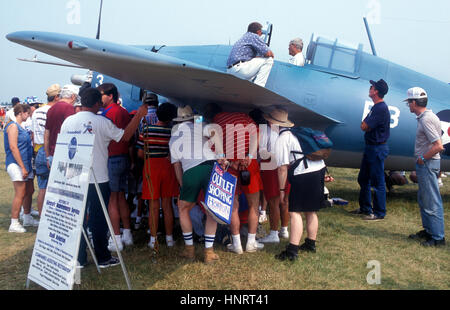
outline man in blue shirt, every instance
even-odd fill
[[[364,136],[365,140],[365,148],[358,178],[358,182],[360,186],[359,202],[360,208],[351,213],[362,214],[367,215],[362,219],[367,220],[380,220],[384,218],[386,213],[386,194],[384,170],[384,159],[388,156],[389,150],[387,143],[390,133],[390,113],[388,108],[383,99],[388,91],[388,85],[382,78],[377,82],[370,80],[371,86],[369,92],[369,96],[375,104],[361,124],[361,129],[365,132]],[[374,188],[373,208],[372,209],[371,188]]]
[[[273,65],[273,60],[274,54],[260,37],[262,34],[262,25],[256,22],[252,22],[248,27],[247,33],[244,34],[234,45],[227,61],[227,72],[243,79],[249,80],[260,86],[264,87],[266,83]]]

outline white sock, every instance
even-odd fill
[[[150,238],[150,242],[151,244],[155,244],[156,240],[156,238],[152,236]]]
[[[215,238],[215,235],[204,235],[205,239],[205,248],[209,248],[213,247],[214,242]]]
[[[129,236],[130,234],[131,236],[131,229],[124,229],[123,231],[123,235]]]
[[[23,217],[24,215],[24,220],[27,219],[27,220],[31,220],[32,218],[31,214],[24,214]]]
[[[13,225],[15,225],[19,224],[19,220],[17,219],[11,219],[11,224]]]
[[[278,236],[278,231],[270,230],[270,235],[277,236]]]
[[[288,227],[281,227],[281,232],[288,232]]]
[[[240,234],[236,234],[238,235],[232,235],[233,245],[237,247],[241,246],[241,243]]]
[[[166,235],[166,241],[173,241],[173,236],[171,235]]]
[[[261,210],[260,213],[260,215],[266,215],[266,210]]]
[[[121,243],[121,235],[119,234],[120,235],[115,235],[116,242],[119,243],[119,240]]]
[[[183,237],[185,242],[185,245],[193,245],[193,237],[192,232],[187,232],[189,233],[183,233]]]
[[[250,234],[249,232],[248,236],[248,240],[247,243],[253,243],[257,240],[255,240],[256,236],[256,234]]]

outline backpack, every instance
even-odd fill
[[[306,170],[308,166],[306,159],[313,161],[324,160],[328,158],[331,152],[331,149],[333,145],[332,141],[328,138],[324,132],[305,127],[294,127],[289,129],[284,129],[280,134],[285,131],[289,130],[298,140],[302,149],[302,152],[292,151],[293,154],[300,154],[305,155],[301,158],[296,160],[289,168],[289,174],[293,174],[293,172],[297,167],[303,160]]]

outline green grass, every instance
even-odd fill
[[[209,289],[220,290],[243,289],[273,290],[332,289],[342,290],[353,289],[357,290],[398,289],[404,290],[417,289],[450,290],[450,248],[448,244],[442,248],[422,248],[418,242],[408,240],[407,236],[421,229],[421,223],[416,199],[417,185],[411,184],[395,188],[395,192],[388,195],[386,220],[378,222],[366,222],[347,212],[358,207],[358,195],[359,187],[356,181],[358,170],[329,168],[336,181],[327,185],[333,197],[340,197],[349,201],[348,206],[335,206],[319,212],[319,230],[316,254],[301,254],[295,263],[278,261],[273,257],[286,247],[287,240],[275,245],[267,245],[262,252],[237,255],[226,252],[226,248],[217,244],[216,249],[221,261],[210,266],[202,263],[203,246],[196,244],[197,259],[193,262],[187,262],[178,257],[183,248],[183,241],[179,237],[174,249],[169,250],[162,243],[159,255],[155,257],[147,247],[146,229],[134,232],[135,245],[122,252],[128,271],[133,289],[144,290],[200,290]],[[25,234],[8,234],[13,187],[4,169],[3,137],[0,135],[0,198],[0,290],[15,290],[24,289],[34,242],[36,229],[31,229]],[[127,289],[120,266],[106,269],[99,275],[93,263],[82,270],[81,283],[73,288],[80,290],[99,290]],[[369,285],[365,279],[369,271],[366,264],[371,260],[378,260],[381,265],[381,285]],[[446,232],[449,232],[450,179],[444,179],[444,186],[441,191],[445,209]],[[41,290],[38,285],[32,283],[31,290]],[[267,222],[264,227],[269,230]]]

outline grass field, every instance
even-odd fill
[[[424,248],[417,242],[408,240],[407,236],[421,229],[421,223],[416,199],[417,185],[411,184],[395,188],[395,192],[387,196],[387,216],[383,222],[366,222],[348,212],[358,207],[358,197],[357,170],[329,168],[336,181],[328,185],[332,197],[340,197],[349,201],[348,206],[334,206],[319,212],[319,230],[316,254],[301,254],[296,262],[280,262],[273,257],[286,247],[287,240],[275,245],[267,245],[263,251],[238,255],[226,252],[225,247],[218,245],[215,250],[220,256],[220,261],[212,265],[206,265],[202,263],[203,245],[196,244],[197,259],[193,262],[187,262],[178,257],[183,247],[183,241],[178,238],[175,248],[170,250],[162,242],[160,252],[155,258],[147,247],[148,238],[144,229],[134,233],[135,245],[122,251],[133,289],[142,290],[229,290],[233,289],[284,290],[349,290],[429,289],[450,290],[450,244],[440,248]],[[19,290],[24,289],[37,229],[30,229],[24,234],[8,233],[11,203],[14,194],[12,184],[4,169],[3,133],[0,136],[0,290]],[[99,274],[92,262],[81,272],[81,284],[73,288],[79,290],[117,290],[128,289],[120,266],[109,268]],[[446,232],[450,231],[450,179],[443,179],[445,185],[441,189],[445,210]],[[366,277],[372,269],[366,266],[370,260],[379,261],[381,270],[381,284],[368,284]],[[32,283],[30,290],[41,290],[38,285]],[[268,223],[263,225],[268,232]]]

